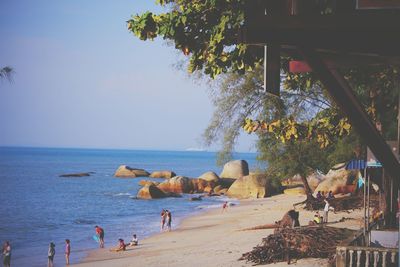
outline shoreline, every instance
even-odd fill
[[[228,208],[227,212],[221,213],[222,209],[213,208],[185,218],[180,223],[173,231],[156,234],[139,241],[139,247],[127,247],[127,251],[121,252],[111,252],[107,249],[99,249],[91,250],[81,263],[72,265],[81,267],[94,266],[125,266],[223,266],[230,266],[235,267],[252,266],[244,261],[238,261],[242,254],[249,251],[260,243],[262,239],[272,233],[274,229],[268,229],[249,231],[239,231],[242,229],[274,222],[281,219],[285,212],[293,208],[293,204],[304,200],[304,195],[293,196],[281,194],[269,198],[240,200],[240,204]],[[355,210],[349,213],[345,212],[331,213],[328,221],[339,221],[343,216],[351,219],[329,225],[335,227],[346,227],[352,229],[360,229],[362,214],[361,210]],[[291,265],[304,266],[323,266],[327,265],[327,259],[302,259]],[[297,209],[300,213],[300,225],[306,225],[312,219],[314,212]],[[286,262],[273,264],[277,266],[287,266]]]

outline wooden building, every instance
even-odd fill
[[[265,71],[268,78],[266,82],[266,91],[279,96],[280,74],[281,65],[280,60],[281,55],[288,55],[299,60],[291,62],[289,70],[297,72],[313,71],[324,85],[332,98],[348,118],[353,126],[365,141],[385,170],[385,175],[382,182],[386,203],[397,203],[399,193],[400,163],[362,106],[345,79],[338,70],[343,67],[355,67],[368,64],[381,64],[400,65],[400,0],[286,0],[246,0],[245,21],[240,34],[240,42],[252,45],[266,46],[266,55],[267,59]],[[384,213],[386,226],[392,226],[396,223],[395,216],[398,209],[397,205],[386,205]]]

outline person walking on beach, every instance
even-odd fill
[[[95,227],[96,233],[97,237],[98,235],[99,240],[100,248],[104,248],[104,229],[96,225]]]
[[[2,251],[3,259],[3,263],[4,267],[10,267],[11,265],[11,246],[9,241],[6,241],[3,246]]]
[[[69,265],[69,260],[71,248],[70,247],[70,241],[71,240],[67,239],[65,241],[66,244],[65,249],[65,253],[66,265]]]
[[[222,209],[222,214],[225,210],[226,212],[228,207],[228,203],[226,200],[223,204]]]
[[[166,210],[162,209],[161,216],[161,227],[160,231],[162,232],[164,229],[165,224],[166,220]]]
[[[334,210],[334,208],[330,206],[330,205],[329,201],[325,199],[324,201],[325,203],[324,212],[323,221],[324,223],[328,223],[328,216],[329,210]]]
[[[168,210],[166,210],[166,217],[167,227],[168,231],[171,231],[172,215],[170,211]]]
[[[53,262],[55,253],[55,245],[52,241],[49,246],[48,253],[48,267],[52,267],[54,266]]]

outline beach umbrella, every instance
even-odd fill
[[[352,160],[346,163],[345,169],[348,170],[365,170],[367,165],[365,161],[364,160],[356,159],[354,160]]]

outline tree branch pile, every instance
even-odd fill
[[[274,233],[263,239],[261,244],[253,248],[253,250],[243,254],[239,260],[245,260],[253,263],[256,265],[273,263],[283,261],[290,261],[291,257],[297,259],[310,257],[317,258],[326,258],[331,257],[335,254],[336,246],[342,241],[348,238],[354,231],[347,229],[328,227],[317,227],[285,228],[276,229]]]
[[[267,229],[284,228],[288,227],[289,228],[300,226],[299,219],[299,212],[298,212],[294,210],[290,210],[286,213],[285,213],[281,220],[274,222],[276,223],[271,224],[259,225],[254,227],[248,228],[243,229],[242,231],[253,230]]]
[[[359,209],[363,208],[363,196],[357,195],[359,196],[353,196],[337,198],[329,200],[330,206],[331,206],[336,210],[334,211],[339,211]],[[296,207],[296,205],[305,204],[305,209],[308,210],[321,210],[325,207],[325,202],[322,200],[318,200],[314,198],[310,199],[308,199],[305,201],[295,204]],[[375,195],[371,195],[371,197],[370,204],[372,208],[376,207],[379,205],[379,201],[377,196]]]

